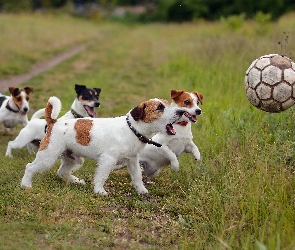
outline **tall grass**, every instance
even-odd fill
[[[101,35],[99,40],[78,55],[55,68],[32,79],[27,83],[36,87],[30,102],[33,110],[43,107],[50,95],[57,95],[63,102],[63,113],[69,109],[75,95],[74,84],[84,84],[88,86],[102,88],[101,99],[101,108],[97,110],[101,117],[122,115],[142,101],[154,97],[169,98],[169,89],[182,89],[201,92],[204,96],[203,115],[193,127],[194,140],[201,152],[202,162],[196,162],[191,155],[183,155],[180,159],[181,168],[179,173],[172,172],[170,168],[165,168],[149,187],[149,195],[138,196],[130,183],[130,177],[126,170],[114,171],[105,185],[110,197],[94,196],[92,182],[96,164],[88,159],[77,175],[86,180],[86,186],[68,185],[56,176],[57,163],[54,170],[36,176],[33,180],[34,188],[30,191],[20,189],[20,182],[26,164],[34,159],[25,149],[15,150],[13,159],[2,158],[0,173],[0,235],[4,249],[16,249],[22,247],[33,249],[45,248],[74,249],[243,249],[295,249],[295,220],[294,141],[294,108],[278,114],[265,113],[251,106],[246,97],[243,83],[245,71],[254,59],[268,53],[284,53],[278,43],[289,33],[289,42],[284,50],[289,54],[294,51],[294,35],[295,17],[292,13],[275,23],[264,26],[253,21],[244,21],[238,29],[232,29],[226,22],[214,23],[200,22],[189,24],[157,24],[124,26],[117,24],[93,24],[69,18],[64,24],[71,31],[73,22],[76,29],[95,31]],[[79,38],[65,36],[70,40],[62,45],[56,45],[53,38],[46,47],[49,54],[63,47],[82,42]],[[8,140],[14,139],[19,128],[10,134],[1,132],[0,154],[4,156]],[[44,53],[44,46],[34,48],[39,53]],[[30,53],[30,49],[23,47],[23,54]],[[23,29],[28,29],[29,24],[22,22]],[[90,31],[83,38],[93,38]],[[6,62],[12,65],[16,62],[11,59]],[[23,17],[9,16],[16,20]]]

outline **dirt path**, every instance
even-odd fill
[[[37,63],[33,65],[31,71],[25,74],[11,77],[10,79],[0,79],[0,93],[5,93],[3,92],[7,91],[9,86],[16,86],[25,82],[32,78],[32,77],[37,75],[45,71],[54,67],[63,61],[70,58],[84,50],[92,43],[89,43],[75,47],[69,51],[58,55],[51,59],[45,62],[41,63]]]

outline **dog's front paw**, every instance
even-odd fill
[[[108,194],[105,190],[104,188],[95,188],[94,191],[96,194],[101,194],[99,195],[107,196]]]
[[[201,156],[199,151],[194,154],[195,160],[200,161],[201,160]]]
[[[5,156],[10,158],[14,158],[13,157],[11,153],[8,153],[6,152]]]
[[[143,188],[139,188],[141,189],[137,188],[137,193],[140,194],[147,194],[148,192],[148,191],[144,186]]]
[[[74,177],[72,181],[73,183],[85,185],[86,183],[84,179],[80,179],[74,176],[72,177]]]
[[[179,170],[179,163],[177,159],[176,161],[172,162],[171,161],[171,166],[173,171],[178,172]]]
[[[24,180],[24,178],[21,183],[21,187],[24,189],[31,189],[32,187],[32,183]]]

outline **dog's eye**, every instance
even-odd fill
[[[201,102],[197,101],[197,105],[199,105],[199,103]]]
[[[22,98],[20,97],[15,98],[18,100],[16,101],[21,101]]]
[[[165,106],[161,103],[160,103],[157,108],[157,110],[164,110],[165,108]]]
[[[26,97],[26,100],[29,101],[29,97]]]
[[[184,103],[186,105],[190,105],[191,102],[189,100],[185,100]]]

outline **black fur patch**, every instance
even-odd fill
[[[0,107],[1,107],[3,103],[7,98],[4,96],[0,96]]]

